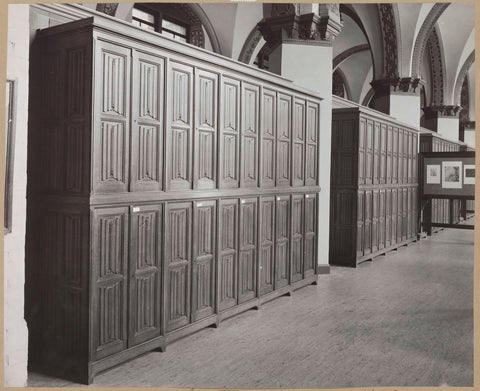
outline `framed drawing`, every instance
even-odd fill
[[[442,187],[448,189],[462,189],[462,161],[442,161]]]
[[[465,185],[475,185],[475,165],[466,165],[468,164],[464,165],[464,174],[463,176]]]
[[[431,184],[440,184],[441,180],[440,165],[427,165],[427,176],[426,183]]]

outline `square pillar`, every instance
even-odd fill
[[[415,127],[419,128],[421,115],[420,108],[420,94],[422,83],[421,79],[408,77],[401,78],[397,77],[379,80],[375,80],[371,84],[375,92],[372,102],[372,107],[377,110],[389,115],[400,121]]]
[[[461,106],[444,105],[437,105],[423,108],[425,115],[425,127],[440,134],[445,137],[454,140],[459,140],[460,135],[459,128],[460,125],[459,120],[459,113],[461,109]]]

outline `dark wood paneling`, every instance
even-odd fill
[[[169,190],[191,189],[193,180],[192,169],[192,154],[193,112],[193,67],[171,61],[168,63],[168,76],[167,97],[168,103],[166,137],[167,169],[168,181],[167,185]]]
[[[289,266],[290,250],[290,196],[276,196],[276,213],[275,261],[275,284],[274,288],[277,289],[281,288],[289,284],[290,264]]]
[[[221,83],[221,96],[220,115],[220,149],[219,164],[220,188],[235,188],[239,187],[239,179],[240,171],[239,167],[240,145],[240,81],[233,79],[223,77]]]
[[[217,134],[218,130],[217,121],[218,99],[218,76],[217,74],[197,69],[195,75],[195,123],[194,146],[194,189],[213,189],[217,187],[216,181],[217,163]]]
[[[277,93],[277,139],[276,162],[276,186],[282,187],[285,186],[290,186],[291,182],[291,147],[292,131],[291,127],[292,115],[291,111],[292,101],[291,97],[283,94]]]
[[[319,128],[320,98],[280,78],[202,51],[201,59],[192,47],[158,37],[127,25],[100,18],[69,23],[38,32],[32,50],[32,75],[43,82],[31,84],[29,144],[28,209],[28,280],[26,317],[29,323],[31,355],[37,363],[48,362],[50,368],[63,368],[88,383],[96,373],[155,348],[165,349],[166,343],[315,281],[317,271]],[[355,150],[343,156],[353,168],[356,163]],[[345,192],[340,198],[339,206],[353,201]],[[345,179],[353,183],[356,179],[343,170]],[[125,28],[137,39],[126,39]]]
[[[146,206],[133,206],[130,210],[131,219],[130,230],[129,291],[129,346],[133,346],[160,335],[161,321],[161,252],[162,224],[163,218],[161,205],[150,205]]]
[[[240,177],[240,185],[242,188],[257,187],[259,182],[258,179],[258,163],[259,115],[259,87],[252,84],[242,83],[241,96],[242,117],[241,128]]]
[[[166,291],[165,295],[166,303],[166,312],[167,331],[171,331],[175,329],[190,323],[191,275],[192,262],[191,253],[192,205],[189,201],[185,203],[168,203],[166,211],[166,226],[165,257]]]
[[[417,197],[412,197],[418,187],[416,170],[418,131],[412,128],[408,128],[391,118],[373,113],[367,109],[333,109],[332,124],[332,145],[330,227],[330,263],[349,266],[353,266],[399,246],[410,240],[416,240],[416,228],[414,213],[418,203]],[[358,173],[358,179],[353,176]]]
[[[132,145],[131,176],[130,191],[139,191],[162,190],[163,184],[163,139],[164,125],[163,121],[164,95],[164,80],[165,76],[164,59],[140,52],[134,51],[133,55],[132,90]]]
[[[193,240],[193,253],[192,258],[193,262],[192,287],[192,322],[202,319],[214,313],[215,301],[215,265],[216,255],[215,251],[216,241],[216,201],[202,201],[194,203]]]
[[[92,310],[93,320],[92,359],[99,359],[120,351],[126,348],[127,344],[127,292],[128,248],[128,208],[124,207],[115,208],[97,209],[93,211],[93,220],[92,255],[97,261],[92,264]]]
[[[219,208],[219,234],[218,279],[218,292],[219,310],[222,311],[231,307],[237,304],[237,285],[238,251],[238,199],[227,199],[220,201]]]
[[[260,240],[259,244],[260,248],[259,271],[259,294],[262,295],[270,292],[273,290],[274,280],[274,262],[275,240],[275,197],[262,197],[260,200]]]
[[[238,302],[241,303],[253,299],[256,295],[256,263],[257,223],[257,198],[240,198],[239,239],[239,251],[238,274]]]

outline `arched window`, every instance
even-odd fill
[[[168,37],[184,42],[190,42],[190,31],[188,23],[172,17],[160,7],[152,6],[141,4],[135,4],[135,5],[132,11],[132,23],[144,29],[152,31],[156,31]]]

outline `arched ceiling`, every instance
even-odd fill
[[[445,61],[446,84],[444,87],[444,104],[454,104],[454,89],[457,76],[463,64],[461,60],[469,56],[474,47],[474,38],[473,33],[475,12],[473,3],[451,3],[443,13],[438,20],[438,27],[442,38]]]
[[[399,75],[402,76],[410,76],[411,58],[411,53],[418,26],[419,16],[425,4],[413,3],[399,3],[396,4],[398,12],[398,20],[400,24],[401,39],[399,46]],[[431,6],[431,4],[426,4],[427,6]]]
[[[342,17],[344,24],[339,34],[333,42],[333,58],[337,57],[341,53],[355,46],[363,44],[367,44],[368,42],[364,34],[360,28],[351,17],[345,14],[342,14]]]
[[[352,101],[359,103],[361,103],[362,91],[365,95],[365,84],[369,84],[372,79],[371,73],[372,65],[370,54],[368,51],[361,51],[351,56],[338,67],[342,71],[346,78],[346,81],[349,87]]]

